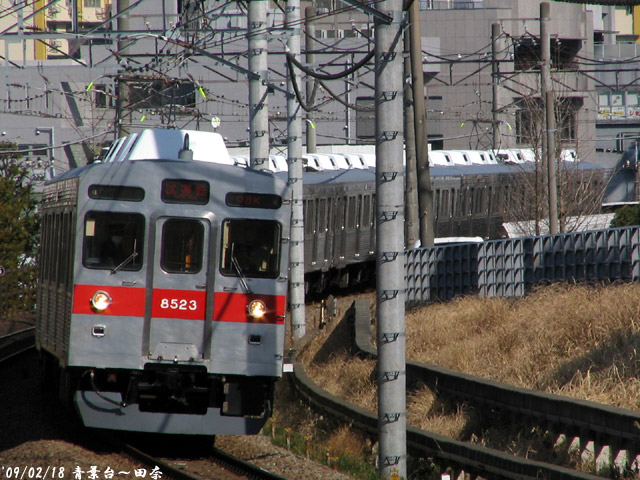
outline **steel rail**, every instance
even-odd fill
[[[35,327],[30,327],[16,332],[0,336],[0,363],[27,351],[35,347]]]
[[[213,461],[237,474],[245,475],[248,478],[259,480],[287,480],[287,478],[268,471],[253,464],[244,461],[223,451],[216,448],[212,448],[212,452]],[[176,480],[202,480],[202,478],[184,471],[148,454],[129,444],[122,444],[121,446],[125,454],[136,460],[149,466],[156,466],[162,471],[163,477],[170,477]]]
[[[496,450],[455,440],[410,426],[407,429],[407,450],[417,456],[435,457],[459,467],[466,472],[482,474],[494,479],[537,479],[544,478],[550,480],[603,480],[601,477],[559,466],[525,459]],[[293,382],[296,389],[315,410],[323,412],[350,425],[376,439],[378,428],[378,418],[376,414],[360,407],[349,403],[323,390],[312,381],[305,372],[304,367],[298,360],[294,360],[294,369]]]

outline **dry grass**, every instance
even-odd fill
[[[640,383],[637,378],[640,367],[638,352],[640,348],[640,285],[628,284],[603,287],[555,284],[536,290],[525,298],[517,300],[466,298],[449,303],[422,308],[407,315],[407,358],[418,360],[528,388],[538,389],[640,410]]]
[[[640,308],[640,285],[631,284],[600,286],[555,284],[537,289],[524,298],[510,299],[466,297],[445,303],[432,305],[408,312],[406,322],[408,358],[528,388],[543,390],[628,408],[640,410]],[[509,426],[483,423],[469,406],[448,405],[426,388],[407,394],[408,423],[454,438],[472,441],[532,457],[539,455],[549,441],[544,433],[532,428],[529,432],[511,431]],[[348,324],[336,323],[327,326],[304,350],[301,357],[313,379],[328,391],[372,411],[376,411],[375,362],[354,357],[351,353],[351,337]],[[339,319],[349,305],[341,305]]]

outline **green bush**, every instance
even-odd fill
[[[610,227],[614,228],[617,227],[640,225],[640,205],[628,205],[616,211],[614,217],[611,222]]]

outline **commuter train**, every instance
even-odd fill
[[[329,286],[347,287],[365,283],[372,278],[375,267],[375,156],[371,153],[321,154],[303,154],[304,173],[305,271],[305,293],[322,292]],[[534,172],[533,151],[518,150],[464,151],[432,151],[429,156],[436,238],[477,237],[484,239],[499,239],[507,236],[503,223],[505,207],[512,204],[524,205],[534,200],[528,191]],[[160,156],[161,152],[175,157],[181,147],[184,130],[145,130],[115,141],[104,160],[108,163]],[[208,161],[214,151],[217,162],[248,168],[248,155],[229,155],[220,138],[212,138],[207,132],[189,132],[194,159]],[[588,184],[591,191],[603,191],[608,180],[606,170],[596,165],[575,161],[575,151],[568,150],[562,153],[574,182]],[[268,160],[269,169],[285,181],[287,174],[286,156],[271,154]]]
[[[56,389],[60,399],[74,403],[85,426],[117,430],[213,436],[217,434],[257,434],[271,413],[275,380],[282,375],[287,284],[289,226],[291,211],[290,189],[283,180],[272,174],[216,163],[214,149],[210,161],[195,161],[186,141],[180,151],[161,159],[140,159],[123,162],[96,163],[62,174],[45,185],[41,209],[42,229],[36,339],[45,384]]]
[[[150,129],[116,141],[102,161],[63,174],[45,184],[41,209],[42,225],[36,338],[44,380],[62,400],[74,403],[85,425],[95,428],[190,435],[257,434],[271,413],[275,381],[282,375],[284,343],[291,196],[281,158],[271,158],[273,173],[246,169],[246,162],[230,156],[219,134],[191,131]],[[368,282],[375,271],[375,176],[370,157],[355,154],[328,158],[304,156],[305,284],[307,293],[318,292],[331,285],[346,287]],[[504,237],[502,204],[523,200],[519,179],[530,173],[526,168],[495,163],[431,166],[436,237],[467,236]],[[604,182],[602,171],[585,169],[591,182]]]

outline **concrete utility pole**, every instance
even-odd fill
[[[402,17],[402,0],[385,0],[376,6],[390,17],[390,24],[376,19],[375,34],[376,174],[376,211],[377,343],[378,360],[377,371],[378,393],[379,477],[383,479],[407,478],[406,463],[406,387],[405,342],[404,220],[404,170],[402,162],[403,152],[403,80],[401,23]]]
[[[292,211],[290,241],[290,270],[289,274],[291,321],[292,336],[295,341],[305,336],[304,254],[303,186],[302,147],[302,129],[301,108],[297,101],[293,86],[293,79],[287,76],[287,113],[288,179],[292,189]],[[287,49],[294,58],[299,61],[300,53],[300,0],[287,0],[286,5],[286,20],[289,36],[287,43]]]
[[[415,138],[413,102],[413,87],[411,83],[411,70],[410,45],[411,37],[408,30],[405,30],[404,37],[404,125],[405,140],[406,172],[405,209],[405,248],[412,248],[420,239],[420,231],[417,180],[416,145]]]
[[[434,227],[433,196],[428,159],[428,141],[426,127],[426,112],[424,94],[424,83],[422,57],[422,48],[420,22],[419,5],[417,1],[413,1],[409,9],[410,21],[409,29],[411,37],[411,59],[414,120],[416,150],[418,173],[418,189],[420,216],[420,231],[421,247],[434,246]]]
[[[116,106],[117,112],[116,133],[116,137],[127,136],[130,132],[130,128],[132,113],[129,107],[131,102],[130,97],[130,91],[128,82],[122,80],[123,75],[126,76],[126,71],[123,67],[120,71],[117,81],[117,91]],[[117,18],[117,28],[120,33],[130,31],[129,24],[129,13],[119,14],[129,9],[129,0],[117,0],[117,11],[119,15]],[[130,41],[124,36],[120,36],[117,41],[118,55],[122,57],[128,54],[128,48]],[[124,60],[126,63],[126,56]]]
[[[555,136],[557,131],[556,127],[553,88],[551,75],[550,42],[549,24],[550,20],[550,4],[543,1],[540,5],[540,20],[541,54],[542,63],[541,68],[541,81],[543,101],[545,105],[546,119],[546,152],[548,183],[549,219],[549,230],[551,234],[557,234],[559,231],[557,187],[556,172],[556,157]]]
[[[498,118],[499,101],[498,100],[498,80],[499,76],[498,47],[497,42],[501,32],[501,27],[500,23],[493,23],[491,27],[492,49],[492,119],[492,147],[495,151],[500,144],[500,130]]]
[[[313,7],[305,7],[305,57],[307,65],[313,65],[315,62],[315,55],[313,51],[315,48],[315,28],[314,21],[315,11]],[[313,110],[306,112],[306,137],[307,153],[315,153],[317,149],[315,118]],[[313,105],[313,99],[314,80],[311,75],[307,75],[306,84],[306,101],[308,105]]]
[[[255,169],[262,170],[268,170],[269,154],[268,89],[267,87],[268,77],[267,55],[268,51],[267,34],[267,18],[268,0],[248,0],[248,37],[249,57],[248,62],[250,71],[258,76],[249,78],[250,152],[250,166]]]

